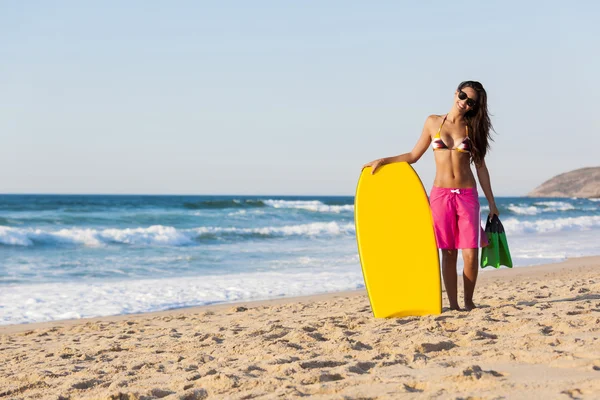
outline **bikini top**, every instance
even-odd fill
[[[437,133],[432,141],[432,147],[434,151],[439,150],[455,150],[459,152],[467,153],[471,154],[471,141],[468,135],[468,126],[466,126],[466,132],[467,136],[453,149],[449,149],[447,145],[442,141],[440,134],[442,127],[446,120],[447,114],[443,120]]]

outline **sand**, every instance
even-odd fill
[[[600,257],[586,257],[551,265],[485,272],[480,275],[475,300],[480,307],[470,312],[445,311],[440,315],[384,320],[373,318],[365,291],[349,292],[274,301],[183,309],[157,313],[0,327],[0,399],[213,399],[260,399],[307,397],[322,399],[394,399],[411,398],[469,399],[555,399],[600,398]]]

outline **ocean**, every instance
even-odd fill
[[[364,287],[355,239],[353,197],[226,196],[0,195],[0,324],[13,324],[154,311],[209,304],[266,299],[359,289]],[[567,258],[600,254],[600,199],[560,199],[513,197],[498,197],[497,201],[515,266],[521,267],[562,261]],[[482,220],[487,216],[487,201],[482,198]]]

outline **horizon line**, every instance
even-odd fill
[[[230,197],[241,196],[264,196],[287,197],[355,197],[355,194],[278,194],[270,193],[248,194],[242,194],[238,193],[234,194],[222,193],[217,194],[215,193],[204,194],[184,193],[186,194],[178,193],[79,193],[71,192],[63,193],[41,192],[26,192],[22,193],[10,192],[0,192],[0,196],[226,196]],[[508,197],[532,197],[525,194],[526,195],[496,195],[495,198]],[[571,197],[539,197],[542,198],[573,198]],[[479,197],[485,198],[485,196],[480,195]]]

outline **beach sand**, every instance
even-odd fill
[[[484,272],[480,274],[475,300],[480,307],[470,312],[448,311],[444,293],[444,312],[440,315],[385,320],[373,318],[365,291],[356,291],[282,300],[184,309],[155,313],[0,327],[0,399],[189,399],[220,398],[233,399],[310,397],[320,399],[388,399],[419,398],[462,399],[553,399],[600,398],[600,257],[585,257],[551,265]]]

